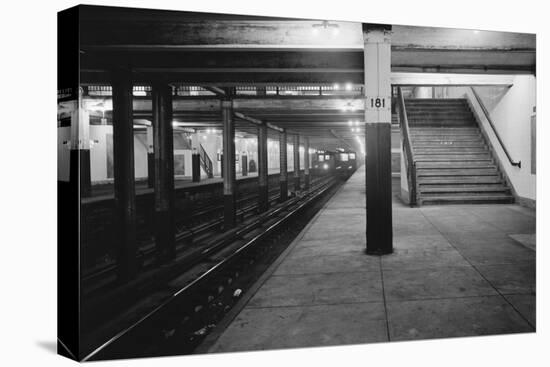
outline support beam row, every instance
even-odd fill
[[[392,252],[391,174],[391,109],[391,93],[390,70],[391,53],[390,26],[368,24],[363,26],[365,75],[364,104],[366,143],[366,164],[367,254],[384,254]],[[136,212],[134,166],[134,141],[133,122],[134,108],[132,71],[125,69],[112,71],[113,134],[115,209],[118,277],[121,282],[129,281],[137,275]],[[173,100],[171,86],[161,81],[152,81],[152,125],[148,131],[148,142],[152,139],[152,146],[147,157],[153,167],[149,183],[154,189],[154,233],[158,264],[171,261],[176,257],[174,203]],[[235,164],[235,115],[232,89],[220,91],[223,132],[223,148],[222,161],[224,208],[224,230],[236,227],[236,206],[237,188]],[[269,209],[268,186],[267,142],[269,122],[257,120],[258,138],[258,194],[259,213]],[[304,136],[304,181],[302,186],[300,171],[300,135],[293,135],[293,192],[310,188],[310,175],[309,138]],[[288,200],[287,143],[287,131],[279,131],[280,155],[280,202]],[[70,162],[86,159],[86,147],[81,138],[84,108],[78,107],[78,115],[72,123],[77,125],[78,138],[73,143]],[[88,170],[71,169],[71,179],[84,184],[82,191],[84,196],[89,188],[89,167]],[[200,162],[195,162],[197,171],[193,176],[200,179]],[[199,160],[199,156],[195,154],[194,159]],[[87,157],[89,165],[89,147]]]

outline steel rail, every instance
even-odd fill
[[[82,361],[88,361],[106,348],[155,315],[165,307],[176,300],[182,294],[191,291],[202,283],[206,281],[219,270],[234,260],[247,249],[258,243],[262,239],[284,224],[306,206],[333,186],[335,179],[330,179],[327,183],[318,185],[323,186],[311,191],[306,195],[302,197],[297,197],[287,201],[288,205],[286,207],[290,206],[294,204],[299,204],[297,207],[293,208],[281,218],[260,233],[249,240],[230,255],[218,262],[201,275],[179,290],[174,293],[167,299],[157,306],[131,325],[119,332],[83,358]],[[277,208],[280,212],[282,208]]]

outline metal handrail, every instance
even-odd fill
[[[417,196],[416,173],[416,163],[414,159],[414,155],[411,142],[409,125],[407,115],[406,108],[401,87],[398,87],[398,107],[403,139],[404,149],[405,164],[409,189],[409,202],[410,206],[417,206]]]
[[[499,143],[506,155],[511,165],[521,168],[521,161],[514,161],[511,156],[509,152],[503,142],[495,126],[485,105],[481,98],[472,85],[470,88],[474,95],[481,108]]]
[[[213,166],[212,161],[206,152],[202,144],[199,144],[199,153],[201,162],[206,172],[208,177],[211,178],[213,177]]]

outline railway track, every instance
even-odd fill
[[[255,216],[245,221],[233,231],[226,232],[223,236],[213,240],[196,254],[192,260],[188,259],[185,272],[178,275],[178,280],[172,283],[171,293],[164,291],[164,300],[141,316],[121,327],[119,332],[108,337],[103,333],[103,343],[99,343],[101,331],[90,337],[84,342],[87,355],[83,360],[94,360],[177,354],[190,354],[216,324],[229,310],[239,297],[284,249],[295,237],[321,206],[336,189],[340,181],[332,176],[316,181],[308,192],[277,205],[264,214]],[[122,326],[122,320],[117,325]],[[95,347],[89,347],[96,342]]]
[[[208,242],[209,238],[221,232],[223,223],[223,205],[216,205],[212,204],[195,213],[189,218],[182,219],[176,221],[176,250],[177,256],[185,256],[184,250],[192,243]],[[115,261],[109,261],[85,273],[82,278],[82,285],[85,292],[90,293],[96,292],[111,284],[116,283],[116,275],[117,265]],[[257,200],[257,194],[252,194],[244,196],[237,201],[237,217],[240,222],[244,222],[249,218],[257,214],[258,207]],[[154,240],[147,242],[141,246],[138,251],[138,262],[140,266],[139,271],[143,271],[155,266],[155,261],[156,249]],[[278,188],[270,190],[269,195],[270,207],[277,203],[280,197]],[[313,185],[322,178],[314,178],[312,185]]]

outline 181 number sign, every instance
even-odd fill
[[[375,98],[370,98],[370,102],[369,104],[371,109],[375,109],[384,108],[386,107],[385,98],[382,98],[379,97]]]

